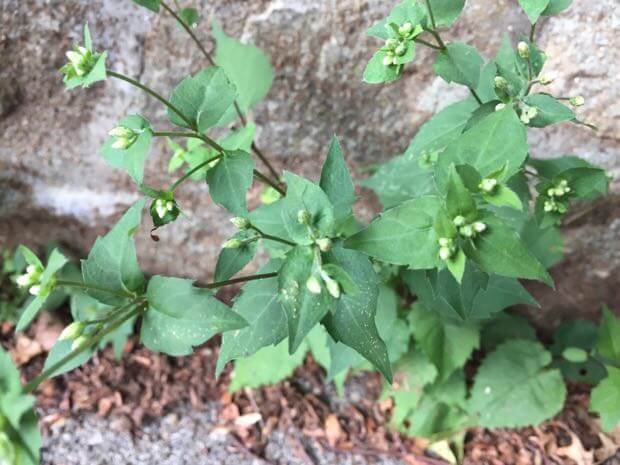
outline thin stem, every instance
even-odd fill
[[[217,66],[211,55],[202,44],[201,42],[193,32],[191,28],[182,20],[174,10],[163,1],[162,0],[161,6],[175,18],[185,30],[200,50],[211,66]],[[279,179],[278,173],[264,155],[258,148],[255,143],[252,143],[252,149],[268,169],[275,180]],[[247,125],[247,121],[239,105],[237,100],[234,100],[234,106],[235,110],[240,120],[245,127]]]
[[[253,225],[250,225],[250,229],[251,229],[257,232],[261,237],[261,238],[278,242],[291,246],[295,246],[296,244],[295,243],[282,238],[265,233],[257,227]]]
[[[286,192],[279,186],[262,173],[256,169],[254,169],[254,174],[256,178],[272,187],[273,188],[281,194],[279,195],[285,196]]]
[[[212,162],[221,158],[224,155],[221,153],[199,164],[187,172],[175,182],[174,182],[170,188],[171,193],[178,188],[183,182],[189,178],[195,173]]]
[[[472,88],[467,87],[472,95],[475,99],[479,105],[483,105],[483,103],[476,91]]]
[[[139,306],[106,328],[103,329],[87,342],[75,350],[72,351],[50,367],[34,378],[24,386],[23,391],[25,393],[31,393],[43,382],[55,373],[59,369],[73,359],[87,350],[99,343],[104,337],[113,332],[120,327],[127,321],[141,312],[142,308]]]
[[[202,139],[202,135],[195,132],[170,131],[153,131],[153,136],[158,137],[176,137],[195,138]]]
[[[165,98],[150,88],[136,80],[117,72],[110,70],[106,70],[107,75],[124,81],[129,83],[134,86],[139,88],[162,103],[181,118],[189,127],[194,128],[194,125],[178,108]]]
[[[437,41],[441,50],[447,49],[446,48],[446,46],[438,32],[436,30],[426,29],[427,32],[434,36],[434,37]]]
[[[432,10],[430,3],[430,0],[425,0],[428,12],[430,17],[433,30],[436,30],[436,24],[433,11]]]
[[[419,43],[433,49],[440,50],[442,50],[442,48],[427,41],[426,41],[422,39],[416,38],[415,37],[414,42]]]
[[[249,276],[245,276],[224,281],[216,282],[205,285],[204,288],[209,289],[214,289],[238,283],[246,282],[251,281],[276,277],[278,274],[276,271],[271,273],[258,274]]]
[[[535,35],[536,27],[537,23],[535,23],[531,25],[529,37],[529,41],[533,43],[535,39]]]
[[[57,280],[56,283],[57,286],[70,287],[83,289],[88,290],[93,290],[103,292],[121,297],[135,298],[137,296],[129,292],[116,291],[111,289],[105,288],[99,286],[87,284],[79,282],[68,281],[64,280]]]

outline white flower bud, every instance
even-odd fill
[[[529,107],[527,111],[527,115],[530,120],[534,118],[538,115],[538,109],[535,107]]]
[[[585,100],[584,97],[580,96],[574,96],[569,99],[570,104],[576,107],[582,106],[585,104]]]
[[[396,48],[399,44],[399,42],[397,39],[391,38],[386,40],[385,45],[388,49],[392,50]]]
[[[28,265],[26,268],[26,273],[29,275],[34,276],[39,270],[37,266],[33,265]]]
[[[500,111],[506,108],[506,104],[502,103],[500,103],[495,106],[495,111]]]
[[[21,287],[26,287],[30,285],[31,283],[31,276],[28,274],[24,274],[19,276],[16,280],[17,285]]]
[[[466,225],[459,228],[459,233],[463,236],[469,238],[473,237],[474,235],[474,231],[472,225]]]
[[[58,339],[61,341],[69,340],[73,340],[80,336],[83,332],[86,326],[83,322],[73,322],[65,328],[61,333]]]
[[[498,184],[498,183],[497,179],[493,178],[486,178],[481,181],[479,185],[479,189],[486,193],[492,193],[496,188]]]
[[[466,220],[463,216],[459,215],[453,219],[453,224],[458,227],[465,225],[466,221]]]
[[[166,204],[166,208],[168,211],[172,211],[174,208],[174,202],[172,201],[167,201]]]
[[[441,247],[447,247],[451,246],[452,242],[452,240],[448,238],[443,237],[438,239],[438,243],[440,246]]]
[[[108,133],[108,135],[119,138],[128,138],[134,136],[135,134],[133,130],[127,127],[123,126],[119,126],[112,128]]]
[[[326,237],[322,237],[324,238],[318,239],[316,240],[316,244],[321,252],[328,252],[330,251],[332,247],[332,240]]]
[[[482,233],[483,232],[487,229],[487,225],[485,223],[481,222],[475,222],[473,225],[474,230],[478,233]]]
[[[325,284],[328,291],[330,295],[337,299],[340,297],[341,293],[340,286],[338,282],[332,279],[331,278],[326,280],[324,277]]]
[[[79,349],[83,347],[87,344],[88,344],[90,340],[87,336],[81,335],[74,340],[71,346],[71,350],[74,351]]]
[[[519,56],[524,59],[529,59],[530,57],[530,51],[529,46],[526,42],[522,41],[518,43],[517,48]]]
[[[390,55],[386,55],[383,59],[383,65],[386,66],[390,66],[394,64],[394,57]]]
[[[243,241],[240,240],[236,238],[234,238],[227,240],[222,246],[223,248],[228,249],[234,249],[239,248],[243,245]]]
[[[405,54],[407,50],[407,48],[406,44],[402,43],[396,47],[396,48],[394,52],[397,56],[401,56]]]
[[[164,218],[168,211],[166,205],[162,199],[157,199],[155,204],[156,212],[160,219]]]
[[[553,200],[546,200],[544,204],[544,211],[547,212],[551,212],[556,210],[558,208]]]
[[[311,275],[306,282],[306,286],[308,290],[309,291],[314,294],[320,294],[321,292],[321,286],[320,282],[315,275]]]
[[[407,22],[400,26],[398,31],[401,36],[405,36],[410,34],[413,30],[413,25],[411,22]]]
[[[446,247],[441,247],[439,251],[439,257],[444,261],[449,259],[452,255],[452,251],[450,248]]]
[[[245,230],[249,228],[250,224],[249,220],[243,217],[235,217],[230,220],[233,225],[238,229],[241,230]]]
[[[35,285],[31,287],[30,286],[29,293],[34,296],[38,296],[41,294],[41,290],[42,290],[40,285]]]
[[[297,219],[300,224],[309,225],[311,222],[312,218],[310,213],[306,210],[299,210],[297,214]]]
[[[496,76],[494,79],[494,85],[497,89],[505,91],[509,90],[508,89],[508,82],[504,77],[500,76]]]

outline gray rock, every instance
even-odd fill
[[[64,63],[64,53],[80,36],[82,23],[88,20],[98,48],[110,50],[109,66],[140,79],[165,94],[188,72],[195,72],[205,65],[204,59],[166,13],[157,16],[135,6],[128,0],[72,0],[60,3],[42,0],[4,0],[0,5],[0,134],[0,243],[40,245],[54,240],[83,255],[98,234],[102,234],[138,195],[128,177],[108,167],[97,152],[107,130],[130,111],[147,115],[158,129],[167,127],[163,108],[125,84],[111,80],[88,90],[64,91],[57,70]],[[465,95],[464,89],[449,86],[429,72],[433,54],[424,48],[399,83],[374,87],[361,83],[362,68],[379,43],[363,35],[366,28],[389,11],[393,2],[385,0],[316,0],[233,0],[226,2],[200,2],[203,19],[196,33],[209,45],[208,24],[216,17],[228,33],[256,44],[267,52],[276,70],[276,79],[268,98],[255,109],[253,116],[258,125],[258,143],[278,167],[317,178],[325,149],[333,132],[341,136],[352,172],[403,151],[419,125],[445,105]],[[618,174],[620,168],[617,154],[620,143],[619,52],[620,20],[616,0],[576,0],[569,12],[542,22],[538,41],[550,56],[546,73],[557,77],[550,90],[560,95],[584,94],[588,104],[579,111],[580,117],[598,125],[598,134],[568,124],[531,132],[532,155],[545,156],[576,153]],[[184,185],[179,200],[188,217],[158,232],[161,242],[151,242],[146,225],[137,239],[141,261],[146,271],[209,279],[221,244],[232,232],[227,213],[211,202],[205,184]],[[570,230],[568,248],[578,255],[585,250],[594,270],[583,270],[571,259],[565,266],[574,266],[567,275],[584,282],[578,295],[568,288],[570,305],[591,316],[599,307],[601,272],[606,290],[614,287],[620,261],[608,253],[617,250],[618,238],[610,219],[602,224],[587,224]],[[506,31],[514,37],[529,30],[527,19],[513,0],[470,1],[462,17],[446,35],[473,44],[487,56],[493,55]],[[150,185],[163,186],[171,182],[165,170],[168,155],[163,142],[158,140],[149,161],[146,179]],[[367,219],[378,211],[372,202],[361,201],[358,210]],[[260,188],[256,185],[249,197],[255,205]],[[545,312],[557,313],[552,302]]]

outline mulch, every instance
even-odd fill
[[[275,430],[298,431],[300,438],[292,438],[312,464],[312,449],[304,446],[309,438],[325,449],[378,457],[383,456],[398,458],[410,465],[446,464],[427,450],[428,440],[403,436],[389,428],[392,406],[391,400],[378,401],[382,382],[379,374],[367,373],[353,376],[348,382],[346,399],[339,399],[330,383],[326,383],[323,369],[309,356],[304,364],[296,370],[294,377],[278,384],[258,389],[246,389],[233,394],[228,391],[230,368],[217,381],[214,376],[219,341],[210,342],[188,357],[172,358],[150,352],[131,339],[126,345],[122,361],[117,361],[109,348],[98,354],[90,362],[68,374],[43,383],[36,394],[42,428],[48,428],[67,417],[89,412],[112,418],[139,436],[141,424],[169,412],[176,406],[189,404],[197,410],[216,401],[219,406],[218,427],[229,432],[251,453],[262,457],[269,435]],[[591,465],[595,464],[620,465],[620,431],[611,436],[602,434],[595,418],[588,414],[589,389],[586,385],[571,384],[565,409],[555,418],[535,428],[489,430],[478,428],[468,431],[465,437],[464,465]],[[30,379],[40,371],[47,351],[65,323],[46,312],[25,335],[16,336],[9,324],[0,325],[0,344],[9,350],[20,365],[24,379]]]

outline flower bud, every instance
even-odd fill
[[[473,224],[473,228],[477,233],[481,233],[487,230],[487,226],[485,223],[481,222],[474,222]]]
[[[34,296],[39,296],[41,293],[42,289],[40,285],[35,285],[31,287],[30,286],[29,293]]]
[[[544,211],[547,212],[552,212],[557,210],[557,207],[556,203],[552,200],[546,200],[544,203]]]
[[[226,241],[225,241],[222,247],[226,249],[235,249],[239,248],[243,246],[243,241],[239,239],[235,238],[232,238]]]
[[[298,223],[305,225],[309,225],[311,222],[312,218],[310,213],[306,210],[299,210],[297,214],[297,217]]]
[[[389,50],[393,50],[399,45],[399,41],[397,39],[391,38],[386,40],[385,45]]]
[[[85,345],[89,343],[90,339],[90,338],[84,335],[82,335],[74,339],[74,340],[71,346],[71,351],[74,351],[84,347]]]
[[[506,104],[502,103],[500,103],[495,106],[495,111],[500,111],[506,108]]]
[[[397,56],[401,56],[405,54],[407,50],[407,48],[406,44],[402,43],[396,47],[396,48],[394,52]]]
[[[496,76],[494,79],[494,85],[496,89],[503,91],[507,91],[508,89],[508,82],[504,77],[500,76]]]
[[[453,219],[453,224],[458,227],[465,225],[466,221],[466,220],[463,216],[459,215]]]
[[[241,230],[245,230],[249,228],[250,224],[249,220],[243,217],[235,217],[230,220],[233,225],[238,229]]]
[[[314,294],[320,294],[321,292],[321,286],[320,282],[315,275],[311,275],[306,282],[306,286],[308,290],[309,291]]]
[[[26,287],[30,285],[31,281],[31,277],[27,274],[24,274],[19,276],[16,280],[17,285],[21,287]]]
[[[396,64],[396,58],[392,55],[386,55],[383,60],[383,65],[386,66],[391,66]]]
[[[474,231],[472,225],[466,225],[459,228],[459,233],[463,236],[469,238],[473,237],[474,235]]]
[[[410,34],[413,30],[413,25],[411,22],[407,22],[400,26],[398,30],[398,31],[401,36],[406,36]]]
[[[38,272],[40,271],[38,267],[34,265],[28,265],[26,268],[26,273],[29,275],[34,275]]]
[[[155,208],[156,212],[160,219],[164,218],[168,211],[167,205],[163,199],[157,199],[155,204]]]
[[[439,257],[444,261],[449,259],[452,255],[452,251],[450,248],[446,247],[441,247],[439,251]]]
[[[544,86],[551,84],[553,81],[553,79],[552,79],[547,76],[541,76],[539,79],[539,83]]]
[[[498,184],[498,183],[497,179],[493,178],[485,178],[480,182],[479,186],[478,186],[480,190],[486,193],[492,193],[496,188]]]
[[[321,252],[327,252],[331,249],[332,245],[332,241],[328,238],[321,238],[316,240],[316,243],[319,248]]]
[[[330,278],[327,279],[323,278],[326,285],[326,287],[329,293],[333,297],[337,299],[340,297],[341,293],[340,287],[339,283],[335,280]]]
[[[529,59],[530,57],[530,50],[529,46],[526,42],[522,41],[518,43],[517,48],[519,56],[524,59]]]
[[[65,328],[61,333],[58,339],[61,341],[69,340],[73,340],[81,336],[86,326],[83,322],[73,322]]]
[[[452,244],[452,240],[449,238],[442,237],[438,239],[438,243],[440,246],[441,247],[450,247]]]
[[[135,134],[133,130],[127,127],[123,126],[119,126],[112,128],[108,133],[108,135],[119,138],[128,138],[134,136]]]
[[[585,100],[583,96],[574,96],[569,99],[570,104],[576,107],[579,107],[584,105],[585,104]]]

